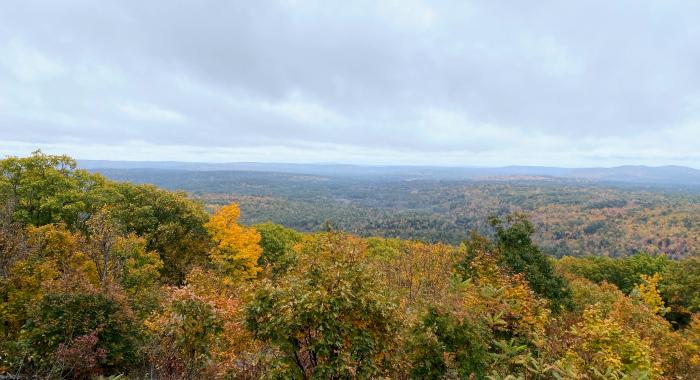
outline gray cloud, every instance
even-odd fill
[[[48,151],[63,151],[84,158],[304,161],[337,161],[371,163],[610,165],[625,163],[700,165],[700,55],[700,4],[693,1],[469,1],[428,1],[408,0],[343,2],[323,1],[141,1],[106,2],[81,0],[51,1],[4,1],[0,19],[0,152],[19,155],[39,146]]]

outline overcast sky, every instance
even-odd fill
[[[622,164],[677,164],[700,167],[700,1],[558,1],[420,1],[406,0],[384,1],[204,1],[144,0],[130,1],[59,1],[3,0],[0,9],[0,154],[25,155],[36,148],[86,159],[138,160],[328,162],[379,164],[612,166]]]

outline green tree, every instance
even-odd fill
[[[662,275],[662,279],[659,285],[659,291],[670,311],[664,316],[677,327],[683,327],[690,323],[693,313],[700,313],[700,255],[681,260],[669,262]]]
[[[0,201],[4,204],[9,202],[13,204],[13,220],[37,226],[53,223],[63,222],[71,228],[79,228],[84,216],[100,205],[99,198],[103,195],[105,187],[108,181],[100,175],[77,169],[75,160],[67,156],[46,155],[40,151],[36,151],[31,156],[22,158],[10,157],[0,160]]]
[[[504,221],[497,218],[491,218],[491,225],[496,229],[496,240],[495,244],[498,251],[499,264],[515,273],[522,273],[533,291],[549,300],[552,310],[556,311],[572,307],[571,292],[565,280],[554,272],[552,261],[532,242],[533,226],[523,214],[511,214]]]
[[[133,233],[145,239],[147,251],[157,252],[163,262],[161,273],[162,279],[168,284],[182,284],[188,271],[195,265],[205,263],[211,243],[207,230],[204,226],[208,217],[201,204],[189,199],[185,193],[166,191],[151,185],[136,185],[125,183],[115,185],[115,198],[110,201],[109,208],[110,213],[126,233]]]
[[[408,345],[409,359],[412,364],[410,374],[412,378],[421,379],[468,378],[472,377],[483,378],[487,372],[489,343],[491,338],[484,327],[465,317],[460,320],[456,316],[433,307],[429,309],[418,326],[413,329]]]
[[[285,273],[296,261],[296,254],[294,250],[294,245],[300,241],[302,236],[299,232],[271,222],[254,225],[261,237],[259,244],[262,249],[262,253],[258,260],[258,264],[263,270],[268,271],[274,279]]]

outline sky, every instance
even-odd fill
[[[0,12],[0,155],[25,155],[38,148],[48,153],[65,153],[80,159],[233,162],[320,162],[465,166],[539,165],[560,166],[611,166],[627,164],[700,166],[700,2],[667,0],[509,1],[421,1],[415,0],[301,1],[51,0],[3,0]]]

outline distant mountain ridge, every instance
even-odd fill
[[[546,177],[593,181],[643,184],[680,185],[700,185],[700,170],[682,166],[653,166],[631,165],[613,167],[569,168],[538,166],[472,167],[408,166],[369,166],[346,164],[308,164],[244,162],[234,163],[206,163],[163,161],[126,161],[78,160],[79,167],[93,171],[130,170],[198,171],[243,171],[314,175],[338,177],[384,177],[396,179],[459,180],[473,180],[493,178],[522,177]]]

